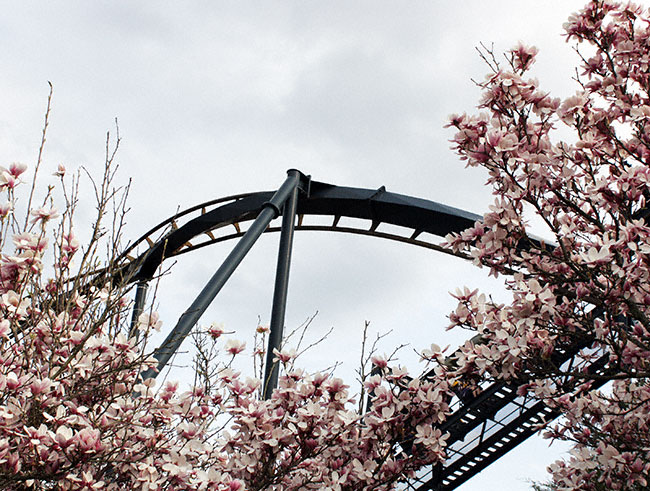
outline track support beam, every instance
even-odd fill
[[[299,185],[302,175],[298,172],[290,172],[286,180],[269,201],[263,204],[259,214],[250,227],[190,306],[181,316],[176,325],[153,355],[158,361],[157,368],[148,370],[142,373],[142,379],[155,377],[167,364],[203,314],[257,240],[266,229],[271,221],[279,215],[282,207]]]
[[[273,351],[280,348],[282,342],[287,298],[289,275],[298,198],[298,187],[296,186],[293,190],[284,204],[276,274],[268,344],[266,358],[263,395],[264,399],[270,399],[273,390],[277,385],[279,373],[279,364],[274,362],[274,356]],[[300,176],[299,171],[295,170],[288,171],[289,176]]]
[[[144,306],[146,299],[146,295],[148,288],[148,281],[139,281],[137,284],[132,316],[131,324],[129,332],[129,338],[138,336],[138,332],[136,328],[140,314],[143,312]]]

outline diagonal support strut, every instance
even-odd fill
[[[167,364],[195,325],[254,244],[274,218],[278,217],[284,204],[300,185],[302,174],[297,171],[289,171],[287,179],[269,201],[263,204],[260,213],[247,231],[190,306],[181,316],[176,325],[154,354],[158,362],[157,368],[147,370],[140,376],[144,379],[155,377]]]

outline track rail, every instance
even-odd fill
[[[447,458],[444,463],[425,468],[407,485],[406,490],[416,490],[451,491],[470,479],[561,415],[557,408],[550,407],[543,401],[525,394],[520,396],[517,392],[517,382],[507,383],[497,381],[481,387],[482,391],[471,402],[465,403],[457,400],[451,405],[452,413],[439,427],[441,431],[450,433],[447,439]],[[588,348],[589,342],[556,349],[553,355],[553,362],[559,367],[583,370],[587,373],[602,375],[606,373],[609,356],[604,352],[597,352],[595,357],[593,350]],[[605,376],[592,381],[590,390],[599,389],[606,381]],[[562,383],[566,386],[576,386],[577,382],[569,377]]]
[[[296,230],[348,233],[377,237],[411,244],[449,254],[452,252],[440,246],[441,238],[452,232],[459,232],[466,229],[482,218],[478,215],[431,201],[388,192],[382,187],[376,190],[336,186],[311,180],[308,193],[299,196],[297,209],[298,219]],[[118,260],[118,266],[129,273],[130,281],[146,281],[154,276],[158,268],[166,259],[223,241],[244,236],[248,222],[253,221],[274,193],[270,191],[235,195],[203,203],[178,213],[158,224],[128,247]],[[277,232],[281,228],[271,225],[265,232]],[[383,229],[386,225],[400,227],[399,232],[392,227],[388,230]],[[329,223],[323,223],[322,217],[329,217]]]

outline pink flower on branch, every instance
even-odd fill
[[[226,342],[225,349],[230,355],[235,356],[240,353],[244,351],[246,347],[246,343],[234,339],[230,339]]]
[[[13,209],[13,204],[10,202],[7,202],[0,204],[0,219],[3,219],[7,217]]]
[[[62,178],[65,176],[66,170],[65,166],[62,164],[58,164],[57,171],[53,173],[53,176]]]
[[[223,325],[217,324],[212,324],[208,329],[207,331],[210,336],[214,339],[216,339],[223,335],[225,331]]]
[[[520,42],[515,48],[510,51],[512,58],[513,68],[523,72],[529,69],[534,62],[535,58],[538,53],[538,49],[532,46],[530,47],[524,45]]]
[[[15,162],[11,164],[10,165],[8,171],[10,175],[16,178],[18,178],[21,174],[25,172],[27,168],[27,165],[21,163],[17,163]]]
[[[291,349],[287,350],[285,349],[281,350],[275,349],[274,348],[273,353],[275,356],[274,360],[279,361],[284,364],[286,364],[295,359],[297,355],[295,349]]]
[[[43,226],[47,222],[59,216],[57,210],[53,207],[45,208],[47,207],[39,207],[41,208],[31,210],[30,213],[34,217],[31,222],[35,224],[40,222]]]
[[[19,176],[27,169],[26,165],[18,163],[12,163],[8,169],[3,168],[5,167],[0,167],[0,188],[4,188],[13,189],[22,182]]]

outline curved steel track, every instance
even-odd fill
[[[298,198],[298,222],[295,230],[338,232],[366,235],[398,241],[451,254],[448,249],[440,247],[440,238],[452,232],[459,232],[471,226],[482,217],[462,210],[431,201],[389,192],[383,187],[376,190],[336,186],[310,180],[308,193],[301,193]],[[244,236],[246,224],[255,219],[264,205],[272,197],[273,191],[235,195],[202,203],[178,213],[158,224],[129,246],[122,255],[118,264],[128,269],[130,281],[146,281],[153,277],[164,260],[216,243]],[[323,220],[314,222],[315,217],[330,217],[326,224]],[[277,232],[281,228],[270,226],[265,232]],[[386,224],[402,228],[398,230],[393,227],[385,231]],[[352,222],[345,219],[358,219],[366,223]]]

